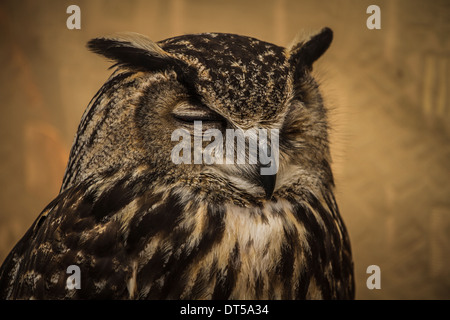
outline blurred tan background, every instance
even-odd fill
[[[29,1],[1,1],[0,9],[0,262],[29,227],[39,213],[58,193],[72,141],[82,114],[87,104],[109,75],[108,62],[84,49],[86,42],[94,37],[121,31],[133,31],[145,34],[155,41],[182,34],[212,31],[244,34],[283,46],[288,45],[301,30],[316,30],[328,25],[335,31],[335,39],[330,49],[316,65],[316,73],[321,82],[326,101],[331,108],[332,142],[338,201],[351,238],[354,255],[358,299],[450,299],[450,110],[449,106],[450,60],[450,1],[374,0],[305,1],[293,0],[190,0],[122,1],[118,0],[72,1],[51,0]],[[381,290],[370,290],[366,287],[367,267],[373,264],[381,267]],[[381,30],[368,30],[366,9],[371,3],[381,7]],[[81,30],[68,30],[66,7],[76,3],[81,9]]]

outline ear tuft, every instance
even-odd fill
[[[332,41],[333,37],[333,33],[331,29],[327,27],[325,27],[318,33],[310,37],[309,39],[301,41],[295,45],[290,49],[290,54],[289,61],[292,67],[295,68],[295,75],[304,72],[305,70],[310,71],[312,70],[312,66],[315,61],[322,56],[329,47]]]
[[[135,33],[127,33],[125,34],[119,34],[112,37],[104,38],[96,38],[89,41],[87,45],[90,51],[102,55],[111,60],[116,62],[120,66],[138,70],[151,71],[162,71],[172,67],[174,63],[174,59],[154,42],[142,35]]]

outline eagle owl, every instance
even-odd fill
[[[115,70],[91,101],[80,122],[59,195],[43,211],[7,257],[0,270],[0,298],[7,299],[305,299],[354,299],[353,265],[348,234],[339,213],[333,192],[334,187],[327,130],[328,126],[326,112],[317,83],[311,74],[313,64],[329,47],[334,34],[328,27],[286,49],[249,37],[223,33],[205,33],[175,37],[155,43],[140,34],[126,34],[90,40],[88,49],[113,61]],[[172,135],[177,128],[192,134],[196,120],[202,123],[204,129],[213,129],[224,134],[226,130],[267,129],[278,133],[277,172],[262,175],[263,163],[214,163],[174,162],[171,157],[175,144]],[[71,288],[67,284],[69,266],[79,267],[79,287]]]

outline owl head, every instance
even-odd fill
[[[319,190],[333,185],[328,143],[326,111],[316,82],[311,74],[313,64],[328,48],[332,40],[332,30],[325,28],[318,33],[303,39],[288,49],[252,38],[233,34],[209,33],[179,36],[155,43],[140,34],[127,34],[90,40],[88,44],[89,49],[113,61],[114,72],[92,100],[84,114],[74,143],[62,187],[62,191],[77,183],[87,180],[100,180],[109,175],[121,172],[132,173],[133,177],[148,181],[148,188],[177,188],[182,196],[187,194],[202,198],[229,201],[242,205],[252,202],[256,203],[291,194],[302,194],[304,190]],[[261,169],[275,165],[275,170],[265,174]],[[244,134],[244,148],[240,148],[237,141]],[[263,150],[268,158],[257,157]],[[208,152],[209,158],[202,157]]]

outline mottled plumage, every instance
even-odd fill
[[[349,239],[333,194],[334,186],[328,142],[326,111],[317,84],[311,75],[312,65],[327,49],[332,39],[332,31],[327,28],[287,49],[255,39],[238,35],[214,33],[181,36],[154,43],[140,35],[132,34],[90,40],[88,48],[114,61],[116,70],[92,100],[79,125],[60,193],[44,210],[6,259],[0,270],[0,298],[18,298],[209,299],[346,299],[354,297],[353,267]],[[173,164],[170,153],[176,142],[171,141],[171,133],[179,127],[192,132],[193,120],[201,120],[209,127],[221,130],[258,128],[279,129],[279,169],[277,175],[261,177],[258,164]],[[68,265],[78,265],[81,271],[81,289],[66,289],[67,270]]]

